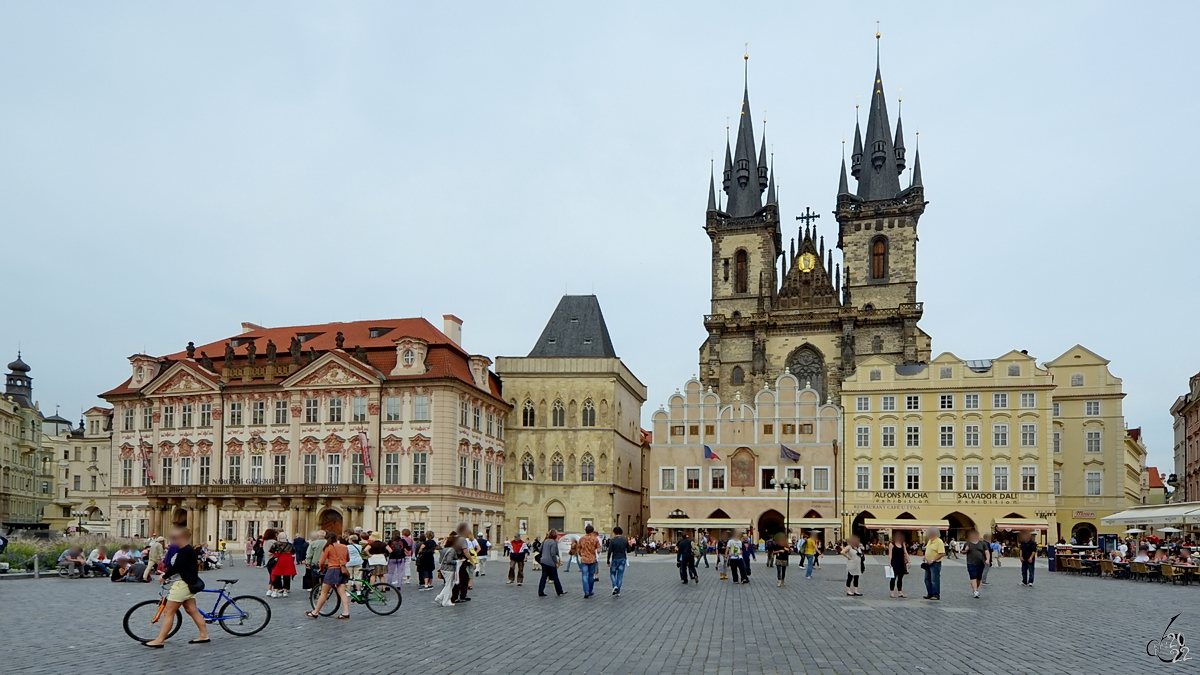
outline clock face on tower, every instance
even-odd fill
[[[807,273],[811,272],[816,267],[816,257],[810,252],[806,252],[799,257],[798,263],[802,272]]]

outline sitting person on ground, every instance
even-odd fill
[[[72,546],[63,552],[58,559],[58,565],[65,567],[71,577],[81,577],[85,571],[87,566],[87,561],[82,551],[82,548],[78,546]]]
[[[87,559],[87,568],[101,575],[107,576],[111,572],[112,566],[112,561],[108,554],[106,546],[99,546],[92,550]]]

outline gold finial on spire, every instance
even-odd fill
[[[745,44],[744,60],[748,61],[749,57],[748,50],[748,42],[747,42],[743,44]]]
[[[877,28],[876,37],[878,41],[881,37],[880,22],[881,21],[877,20]]]

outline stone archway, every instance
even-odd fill
[[[775,510],[771,509],[763,513],[758,520],[758,537],[767,540],[771,539],[776,533],[785,531],[785,519],[783,514]]]
[[[866,528],[865,523],[866,518],[876,518],[870,511],[861,511],[853,520],[851,526],[851,534],[859,536],[861,542],[867,543],[871,541],[871,531]]]
[[[819,394],[821,402],[827,398],[826,386],[826,376],[825,357],[817,348],[810,344],[804,344],[790,353],[786,361],[788,372],[797,377],[801,387],[808,385]]]
[[[567,510],[564,504],[557,500],[552,500],[547,505],[545,509],[545,513],[547,525],[547,530],[554,529],[559,534],[566,532],[566,520]]]
[[[942,517],[948,522],[948,537],[963,542],[966,538],[967,530],[976,528],[977,527],[972,518],[960,512],[953,512]]]
[[[343,533],[343,517],[341,513],[334,509],[325,509],[320,516],[320,528],[328,533],[333,533],[339,535]]]
[[[1088,522],[1080,522],[1075,524],[1072,528],[1071,536],[1075,539],[1078,545],[1085,545],[1094,544],[1097,539],[1097,531],[1095,526]]]

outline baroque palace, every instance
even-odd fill
[[[296,535],[319,529],[339,531],[356,526],[388,531],[400,528],[443,533],[461,521],[494,537],[503,537],[504,426],[509,406],[500,396],[500,384],[488,357],[468,354],[461,347],[461,320],[446,314],[442,332],[423,319],[401,319],[273,328],[246,323],[239,335],[162,357],[134,354],[129,379],[101,396],[113,404],[112,507],[118,536],[164,533],[172,524],[189,525],[200,542],[241,541],[271,527]]]

